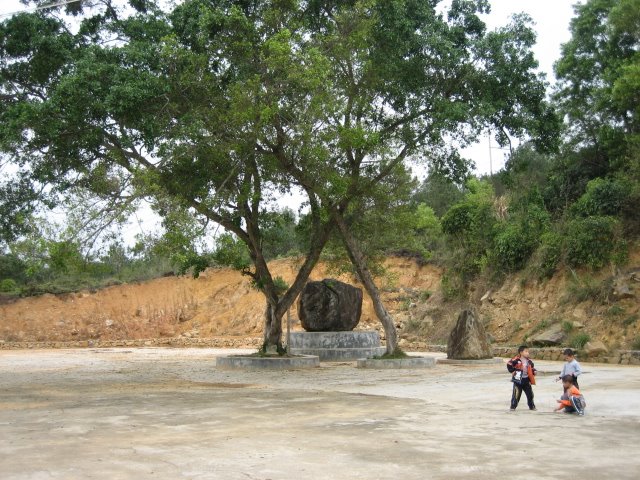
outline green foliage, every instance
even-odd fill
[[[619,316],[625,313],[625,309],[622,307],[618,305],[613,305],[607,310],[606,315],[609,316]]]
[[[536,246],[537,238],[532,236],[522,225],[514,224],[507,224],[500,229],[494,238],[492,250],[493,250],[493,258],[495,258],[497,267],[509,271],[516,271],[522,268]]]
[[[573,322],[564,320],[561,325],[561,327],[563,332],[567,334],[571,333],[574,329],[574,325]]]
[[[6,254],[4,255],[0,255],[0,278],[7,279],[12,279],[17,283],[24,283],[27,279],[27,264],[16,255],[14,254]]]
[[[268,260],[286,256],[290,256],[302,253],[302,247],[300,239],[297,232],[297,226],[295,213],[289,209],[285,209],[281,211],[264,212],[260,220],[262,235],[262,248],[264,256]]]
[[[244,243],[239,241],[233,234],[225,233],[216,238],[216,247],[212,255],[212,258],[215,263],[220,266],[227,266],[239,270],[247,269],[251,263],[248,249]]]
[[[547,319],[545,319],[540,322],[532,329],[531,334],[531,335],[541,331],[545,329],[550,326],[550,321]]]
[[[419,292],[418,298],[421,302],[425,302],[434,294],[430,291],[428,290],[424,290]]]
[[[408,358],[409,356],[403,351],[398,347],[391,353],[386,353],[380,356],[374,356],[373,359],[377,360],[398,359]]]
[[[570,210],[573,215],[582,217],[595,216],[615,216],[620,214],[629,198],[631,191],[631,183],[626,179],[621,180],[597,178],[588,182],[586,192],[571,206]]]
[[[273,279],[274,289],[275,294],[279,296],[285,293],[289,288],[288,284],[282,277],[278,276]],[[265,290],[263,281],[259,279],[253,279],[251,283],[252,287],[257,290],[261,291]]]
[[[634,350],[640,350],[640,336],[636,336],[631,343],[631,349]]]
[[[602,268],[610,262],[619,263],[623,261],[626,250],[626,245],[622,235],[619,221],[612,217],[602,216],[592,216],[573,220],[567,225],[566,240],[566,261],[571,266],[587,266],[593,269]]]
[[[586,333],[578,333],[570,338],[569,342],[570,346],[577,350],[581,350],[591,339],[590,335]]]
[[[564,300],[569,302],[580,303],[589,300],[605,303],[608,301],[610,289],[611,285],[606,282],[598,282],[588,275],[581,278],[572,271],[572,279],[568,286],[568,290]]]
[[[4,279],[0,281],[0,292],[9,293],[11,293],[17,290],[18,286],[16,281],[12,279]]]
[[[413,201],[419,204],[423,204],[431,208],[438,217],[442,217],[452,206],[462,200],[464,194],[463,189],[452,181],[434,172],[430,172],[430,174],[418,188],[413,195]]]
[[[540,244],[534,256],[532,269],[536,272],[536,276],[541,279],[547,278],[551,278],[556,271],[562,259],[564,238],[560,233],[554,231],[550,231],[542,234],[540,238]]]
[[[630,326],[636,323],[637,321],[640,317],[640,315],[636,314],[634,314],[629,316],[623,320],[623,325],[626,327]]]

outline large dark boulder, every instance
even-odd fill
[[[492,358],[493,356],[489,338],[481,322],[476,319],[474,313],[470,310],[464,310],[458,317],[455,327],[450,334],[447,346],[447,356],[449,359],[468,360],[475,360]]]
[[[321,281],[309,282],[301,292],[298,304],[298,312],[302,327],[309,332],[345,331],[352,331],[359,324],[362,308],[362,290],[334,279],[325,279]]]

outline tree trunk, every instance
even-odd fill
[[[347,250],[348,255],[367,292],[373,301],[374,309],[378,318],[382,324],[385,332],[386,342],[386,353],[393,354],[397,347],[398,341],[396,328],[392,318],[385,308],[381,300],[379,293],[365,259],[356,241],[353,237],[340,212],[332,210],[332,217],[335,221],[339,231]]]
[[[281,340],[282,336],[282,317],[278,318],[276,315],[276,309],[269,302],[267,304],[264,315],[263,349],[267,350],[271,347],[272,349],[274,346],[279,354],[283,349]]]

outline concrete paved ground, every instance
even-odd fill
[[[586,417],[550,413],[562,387],[552,379],[562,366],[559,362],[537,362],[537,367],[548,374],[539,376],[535,392],[538,412],[529,412],[524,401],[516,412],[509,412],[510,383],[504,365],[462,366],[440,365],[429,370],[383,370],[355,369],[354,363],[326,363],[313,370],[257,372],[224,371],[215,369],[215,356],[227,352],[209,349],[147,349],[0,351],[0,478],[5,480],[42,479],[261,479],[495,479],[638,478],[640,474],[640,368],[586,364],[580,382],[588,404]]]

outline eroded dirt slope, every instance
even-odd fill
[[[166,277],[143,283],[114,286],[93,293],[85,292],[62,295],[43,295],[0,305],[0,341],[11,342],[142,339],[167,337],[261,336],[264,301],[261,293],[253,289],[248,278],[231,269],[209,269],[197,279],[186,277]],[[470,294],[471,302],[478,310],[490,333],[498,343],[512,344],[525,341],[551,324],[570,322],[576,325],[576,331],[602,341],[610,348],[630,348],[640,337],[639,305],[640,285],[630,285],[634,297],[604,302],[590,298],[581,302],[575,302],[575,274],[563,273],[546,282],[525,282],[519,277],[509,278],[499,289],[480,284],[474,285]],[[433,266],[418,266],[412,259],[394,258],[387,261],[388,275],[378,280],[386,306],[393,315],[403,341],[444,344],[459,312],[470,304],[465,302],[445,302],[440,287],[441,270]],[[285,259],[272,262],[273,273],[291,283],[297,270],[296,260]],[[365,295],[362,318],[358,329],[381,329],[374,313],[370,299]],[[604,283],[610,272],[594,273],[577,273],[597,284]],[[312,280],[334,277],[321,265],[313,271]],[[299,328],[295,305],[291,310],[294,330]],[[640,255],[634,255],[630,269],[640,264]],[[355,279],[344,276],[340,280],[355,284]]]

